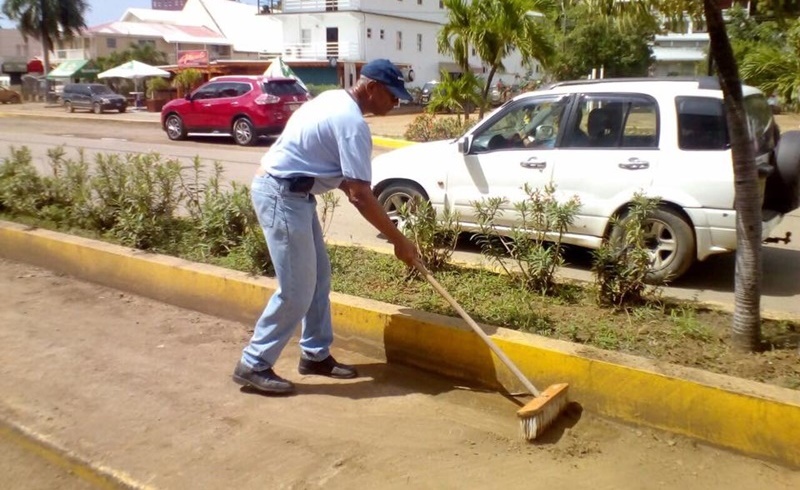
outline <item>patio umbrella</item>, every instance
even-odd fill
[[[97,78],[124,78],[134,80],[137,92],[140,92],[139,87],[139,81],[144,78],[153,77],[169,77],[170,73],[159,68],[134,60],[132,60],[98,74]]]
[[[307,90],[307,88],[300,78],[296,74],[283,60],[279,55],[273,59],[268,67],[262,75],[267,77],[288,78],[294,78],[303,88]]]

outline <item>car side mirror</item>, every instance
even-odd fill
[[[457,147],[460,154],[468,154],[471,149],[473,139],[472,135],[466,135],[459,139],[457,143]]]

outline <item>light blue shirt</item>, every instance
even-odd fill
[[[284,178],[296,176],[315,176],[315,184],[311,191],[315,195],[337,188],[344,179],[371,182],[371,164],[372,142],[369,128],[357,104],[345,90],[330,90],[323,93],[300,107],[290,118],[281,135],[261,160],[261,167],[272,176]]]

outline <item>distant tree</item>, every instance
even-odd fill
[[[564,11],[560,46],[550,72],[555,79],[562,80],[583,78],[595,68],[599,70],[602,66],[605,77],[617,77],[646,76],[652,63],[652,49],[650,45],[654,35],[659,30],[654,15],[632,24],[627,24],[612,17],[605,16],[598,18],[589,14],[585,5],[579,4]]]
[[[2,8],[3,14],[13,21],[17,22],[17,27],[22,33],[25,38],[32,37],[40,41],[43,47],[43,55],[44,75],[48,75],[49,67],[49,53],[58,41],[70,40],[78,35],[80,31],[86,28],[85,15],[88,5],[87,0],[4,0]],[[46,85],[49,91],[49,82],[46,78]]]
[[[128,49],[111,52],[107,57],[100,57],[96,60],[97,64],[102,71],[112,68],[126,62],[134,60],[151,65],[162,65],[167,63],[167,58],[165,53],[158,50],[150,44],[131,43]]]

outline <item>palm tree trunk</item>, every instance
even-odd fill
[[[761,196],[758,173],[755,163],[755,152],[748,132],[741,85],[737,66],[726,31],[721,11],[716,0],[704,0],[704,8],[710,39],[710,52],[718,71],[720,82],[724,95],[731,141],[735,192],[734,208],[736,212],[737,245],[735,271],[735,307],[731,338],[734,347],[741,350],[753,351],[759,346],[761,321],[760,314],[760,301],[762,270],[761,253],[762,249]]]
[[[40,0],[40,6],[41,12],[40,16],[41,42],[43,50],[43,72],[45,83],[45,103],[47,103],[47,98],[50,91],[50,81],[47,77],[49,72],[49,61],[50,55],[49,36],[46,30],[46,0]]]

